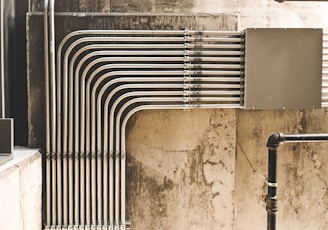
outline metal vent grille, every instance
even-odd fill
[[[323,35],[323,56],[322,73],[322,107],[328,107],[328,33],[325,32]]]
[[[125,127],[129,117],[137,111],[151,109],[233,108],[241,108],[243,99],[243,36],[242,32],[205,31],[76,31],[66,36],[61,42],[57,51],[57,73],[55,79],[49,79],[49,92],[48,121],[50,142],[47,148],[46,173],[46,230],[56,226],[59,229],[129,229],[129,224],[126,219],[125,206]]]

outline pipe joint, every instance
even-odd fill
[[[268,148],[275,149],[279,147],[280,143],[284,142],[285,140],[284,134],[279,132],[273,134],[268,138],[267,145]]]
[[[114,159],[114,151],[110,151],[109,154],[110,159]]]
[[[187,83],[188,81],[188,83],[192,81],[193,79],[190,74],[190,73],[189,69],[185,69],[184,72],[184,78],[183,76],[184,83]]]
[[[126,152],[124,151],[122,151],[120,157],[121,160],[126,160]]]
[[[120,159],[120,151],[116,151],[115,154],[115,159],[118,160]]]
[[[277,213],[278,209],[277,204],[277,196],[271,197],[268,195],[267,195],[265,200],[266,202],[266,209],[269,214],[273,214]]]
[[[190,63],[190,51],[187,49],[185,49],[184,52],[184,62],[186,63]]]

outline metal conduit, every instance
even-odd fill
[[[328,33],[324,33],[323,36],[323,55],[322,72],[322,107],[328,107]]]
[[[155,84],[157,85],[150,84],[146,85],[142,83],[145,82],[145,78],[121,78],[123,77],[112,80],[114,81],[109,82],[100,90],[97,102],[98,103],[92,102],[92,105],[97,104],[98,106],[98,119],[97,117],[98,123],[98,131],[103,125],[101,124],[100,113],[102,104],[101,103],[101,98],[104,92],[109,86],[110,85],[119,82],[117,81],[123,82],[123,80],[127,83],[139,81],[140,85],[133,85],[131,84],[119,86],[120,87],[115,88],[107,98],[105,104],[105,109],[110,104],[110,100],[114,95],[117,92],[123,89],[128,89],[137,87],[141,89],[147,88],[151,89],[155,88],[159,88],[160,89],[164,87],[169,87],[173,88],[173,86],[169,85],[164,86],[163,84],[161,85]],[[105,123],[104,128],[104,136],[112,136],[112,131],[109,135],[107,130],[108,124],[107,126],[108,117],[107,113],[105,113],[104,118]],[[165,78],[167,82],[168,81],[178,82],[178,81],[182,82],[183,78],[174,78],[170,77],[172,78]],[[151,77],[152,78],[147,78],[146,80],[155,82],[158,81],[158,82],[163,81],[162,79]],[[95,117],[92,118],[92,123],[91,127],[96,127],[95,122]],[[180,83],[181,85],[174,86],[179,89],[183,89],[183,87],[182,83]],[[106,139],[104,143],[104,147],[106,151],[108,145]],[[95,110],[94,105],[92,109],[92,114],[95,114]],[[94,134],[94,128],[92,132],[92,136],[96,136]],[[110,125],[111,129],[114,126]],[[114,151],[110,149],[109,152],[110,152]],[[97,134],[101,136],[100,132]],[[88,105],[89,101],[85,104]],[[93,99],[94,97],[94,93],[92,97]],[[112,119],[113,118],[108,119],[111,121]],[[112,220],[112,216],[110,219]],[[235,98],[238,99],[240,98]]]
[[[49,136],[50,130],[49,118],[50,116],[50,99],[49,72],[49,63],[48,32],[48,0],[45,0],[44,3],[44,56],[44,60],[45,60],[44,64],[45,86],[45,95],[46,109],[45,113],[46,117],[46,158],[46,173],[47,177],[45,178],[46,188],[47,193],[45,194],[46,198],[46,223],[48,224],[52,222],[50,212],[51,214],[51,202],[50,197],[52,196],[51,191],[51,181],[50,179],[51,175],[50,171],[51,167],[50,166],[51,161],[50,155],[51,157],[50,148],[50,134]],[[51,226],[46,226],[47,229]]]
[[[126,153],[125,146],[125,134],[127,122],[132,115],[139,111],[146,110],[156,110],[177,109],[187,109],[185,108],[194,109],[201,109],[216,108],[217,105],[209,104],[204,104],[184,105],[163,104],[150,104],[148,105],[142,105],[134,108],[130,111],[127,114],[124,118],[121,124],[121,132],[120,130],[121,136],[121,152],[125,154]],[[125,160],[122,160],[121,163],[122,183],[124,183],[125,179]],[[123,208],[122,206],[122,216],[125,217],[125,207]],[[123,192],[121,194],[121,198],[124,202],[125,198]],[[221,106],[223,105],[219,105],[219,107]]]
[[[95,129],[96,125],[95,113],[96,109],[92,106],[91,110],[92,114],[91,119],[92,123],[91,127],[94,127],[91,131],[92,141],[92,146],[96,147],[95,140],[96,133]],[[147,88],[147,85],[144,84],[145,79],[143,78],[133,78],[129,77],[131,78],[124,78],[125,82],[129,83],[134,82],[138,79],[140,83],[143,83],[140,85],[136,85],[140,88]],[[109,84],[107,83],[103,88],[98,95],[98,118],[97,120],[101,120],[101,116],[100,118],[99,116],[101,113],[101,96],[103,92],[107,89]],[[125,88],[127,89],[134,88],[134,85],[124,85],[124,87],[122,86],[116,88],[116,91]],[[175,78],[165,78],[166,81],[170,81],[174,82],[179,81],[183,81],[183,79]],[[164,81],[158,78],[147,78],[147,81],[152,81],[159,82]],[[161,89],[165,86],[159,85],[161,86],[148,85],[149,89],[157,88]],[[102,125],[99,121],[98,124],[98,138],[101,137],[101,133],[99,131]],[[95,95],[95,87],[92,91],[92,101],[94,101]],[[119,80],[122,82],[122,78],[117,78],[116,81],[109,83],[113,84]],[[87,109],[89,106],[89,100],[87,100],[86,105]],[[106,113],[104,118],[105,122],[108,121]],[[231,100],[236,100],[234,101],[241,100],[238,98],[234,98]],[[181,84],[177,88],[181,88],[185,85]],[[105,105],[109,104],[109,100],[106,100]],[[104,131],[104,136],[107,136],[107,131]],[[88,115],[86,119],[88,121],[90,117],[90,115]],[[98,142],[98,149],[100,149],[99,144],[100,146],[100,142]],[[169,85],[169,87],[173,87],[175,85]],[[110,96],[107,98],[111,98],[114,96]],[[109,118],[110,122],[113,118]],[[94,149],[90,150],[93,151],[97,151]],[[87,86],[87,92],[89,91]],[[116,92],[112,92],[113,95]],[[216,98],[217,101],[220,98]],[[106,142],[104,145],[107,146]],[[92,105],[96,104],[92,103]],[[107,127],[106,123],[105,127]],[[108,135],[111,136],[111,134]]]
[[[152,103],[141,108],[183,108],[194,107],[217,108],[240,107],[242,102],[242,67],[241,32],[185,31],[76,31],[65,37],[59,45],[57,55],[57,84],[51,91],[57,93],[57,98],[51,98],[58,114],[55,125],[51,124],[51,144],[61,157],[51,163],[47,163],[48,191],[47,205],[51,204],[56,209],[47,209],[47,226],[55,226],[60,229],[129,229],[125,217],[125,156],[120,149],[125,139],[121,137],[119,124],[126,109],[134,104]],[[104,38],[98,35],[109,35]],[[162,44],[165,40],[169,45]],[[209,35],[222,36],[218,38]],[[211,51],[205,49],[219,49]],[[160,103],[157,107],[153,103]],[[106,44],[112,42],[116,44]]]
[[[47,191],[45,195],[46,205],[46,218],[45,229],[50,229],[51,225],[58,225],[56,213],[57,209],[56,194],[54,188],[56,188],[56,160],[57,156],[54,145],[54,142],[49,140],[54,136],[55,130],[55,123],[56,113],[55,108],[50,108],[51,101],[53,101],[55,93],[54,91],[55,87],[54,81],[55,79],[55,74],[54,69],[55,65],[54,60],[54,53],[55,49],[54,46],[55,42],[54,35],[54,0],[44,0],[44,56],[45,64],[44,62],[45,73],[45,86],[46,108],[46,176],[46,189]]]
[[[116,159],[120,159],[123,165],[121,168],[121,172],[116,172],[116,176],[121,175],[120,187],[121,191],[120,205],[121,221],[125,220],[125,201],[125,166],[124,164],[126,152],[125,149],[125,134],[121,135],[120,130],[122,117],[125,110],[132,105],[138,103],[154,102],[161,103],[175,102],[184,107],[184,109],[192,107],[198,108],[209,102],[208,107],[212,106],[213,107],[218,108],[222,107],[222,104],[213,104],[210,102],[217,102],[219,98],[215,97],[204,97],[197,95],[188,96],[188,102],[191,102],[191,104],[186,104],[185,91],[178,91],[174,92],[170,91],[146,91],[142,92],[133,92],[127,93],[116,100],[112,107],[109,121],[113,122],[115,120],[115,125],[110,123],[109,127],[116,127],[110,130],[116,130],[116,145],[118,149],[111,151],[116,152]],[[131,99],[122,106],[114,119],[114,112],[120,100],[129,97],[136,96],[138,95],[143,96],[143,97]],[[231,105],[231,108],[236,108],[234,104],[230,105],[226,105],[223,107],[227,108]],[[118,187],[115,192],[116,196],[120,195]],[[169,96],[178,96],[180,93],[180,97],[166,97]],[[109,135],[114,135],[111,131]],[[115,213],[119,213],[117,209]],[[116,180],[120,179],[117,176]],[[120,204],[116,204],[117,207]],[[147,95],[149,97],[144,97]]]
[[[123,89],[134,89],[138,88],[143,89],[149,88],[150,89],[159,88],[157,89],[168,88],[175,88],[183,90],[180,92],[183,94],[183,91],[184,86],[182,83],[177,85],[173,85],[165,84],[167,85],[159,84],[142,84],[142,81],[145,81],[145,79],[140,79],[141,84],[138,85],[134,84],[123,85],[116,88],[112,91],[106,100],[105,104],[105,108],[107,108],[108,107],[110,103],[110,99],[113,98],[114,94]],[[104,120],[105,122],[105,127],[109,127],[108,126],[106,123],[108,120],[107,110],[105,110]],[[111,142],[110,145],[109,151],[110,153],[115,152],[112,146],[114,145]],[[112,136],[112,125],[109,125],[111,132],[110,130],[109,136]],[[106,129],[104,132],[104,136],[108,136]],[[127,79],[127,82],[129,82],[133,80],[134,79]],[[110,141],[113,142],[113,140],[111,137]],[[108,119],[111,121],[112,119],[113,118]],[[107,88],[105,85],[104,88]],[[107,145],[105,142],[105,146]],[[112,219],[112,218],[113,217],[109,218]],[[115,102],[114,105],[116,104]],[[117,203],[116,206],[117,208]]]
[[[90,119],[87,118],[86,120],[88,121]],[[91,151],[94,151],[94,149],[91,149]],[[85,91],[88,92],[89,92],[89,90]],[[93,124],[92,127],[94,127]],[[89,133],[88,130],[87,133]],[[91,136],[94,137],[94,135]],[[88,104],[88,103],[87,102],[87,104]],[[88,107],[88,106],[87,105],[87,107]],[[87,110],[88,110],[88,109],[87,108]],[[88,138],[87,137],[87,139],[88,139]]]
[[[121,88],[132,89],[139,88],[144,89],[148,89],[146,88],[152,89],[159,88],[157,89],[173,88],[173,87],[177,88],[181,90],[180,93],[184,95],[180,98],[175,99],[178,101],[185,101],[186,98],[184,96],[188,96],[188,102],[195,101],[199,102],[202,101],[210,101],[206,98],[199,98],[201,97],[197,94],[201,94],[200,93],[196,91],[194,97],[189,95],[186,95],[187,91],[194,88],[195,86],[198,90],[202,88],[202,87],[206,88],[206,86],[198,85],[197,86],[191,84],[188,88],[188,90],[184,89],[185,85],[181,82],[180,85],[172,85],[150,84],[143,84],[137,85],[133,84],[123,85],[114,89],[111,93],[112,95],[108,96],[108,98],[105,103],[105,109],[110,104],[108,99],[113,97],[113,96],[117,91],[123,89]],[[125,95],[121,95],[114,103],[111,103],[114,109],[111,111],[115,111],[115,106],[119,103],[118,99],[119,100],[125,97]],[[115,215],[118,215],[119,211],[119,206],[118,199],[115,199],[116,202],[115,207]],[[110,143],[110,147],[109,152],[116,152],[114,148],[115,145],[114,145]],[[104,120],[105,122],[105,127],[107,127],[106,121],[108,120],[107,117],[108,116],[106,112],[108,110],[105,110]],[[109,136],[112,136],[113,128],[112,130],[113,125],[109,125],[111,132],[110,130]],[[118,196],[119,192],[118,188],[116,186],[116,197]],[[134,96],[135,96],[141,93],[138,92],[134,92]],[[119,183],[117,176],[115,184]],[[113,114],[111,114],[110,121],[113,119]],[[118,220],[118,216],[116,216],[115,221],[116,223]],[[120,175],[116,171],[115,176]],[[219,98],[216,98],[216,102],[218,102]],[[118,154],[115,154],[117,160]],[[194,99],[198,97],[198,101]],[[232,107],[236,108],[236,104]],[[107,136],[105,131],[104,136]],[[193,98],[193,100],[190,100],[189,98]],[[117,147],[117,142],[116,145]]]

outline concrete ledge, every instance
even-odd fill
[[[12,160],[0,166],[0,202],[1,206],[0,211],[0,229],[25,230],[36,230],[41,229],[42,225],[42,167],[41,154],[36,149],[19,148],[15,148]]]

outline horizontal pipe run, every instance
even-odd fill
[[[62,40],[59,46],[59,51],[61,50],[64,44],[68,42],[68,40],[76,36],[84,36],[105,35],[117,35],[119,34],[131,36],[132,34],[155,35],[177,35],[184,36],[186,31],[182,30],[178,31],[172,30],[160,30],[162,31],[156,30],[137,30],[133,31],[127,30],[79,30],[70,33],[64,38]],[[228,31],[201,31],[202,35],[208,35],[227,36],[242,36],[242,32]],[[200,32],[196,31],[188,31],[189,36],[190,35],[194,35]]]
[[[288,142],[320,142],[328,140],[328,134],[287,134],[283,135],[283,141],[287,143]]]

